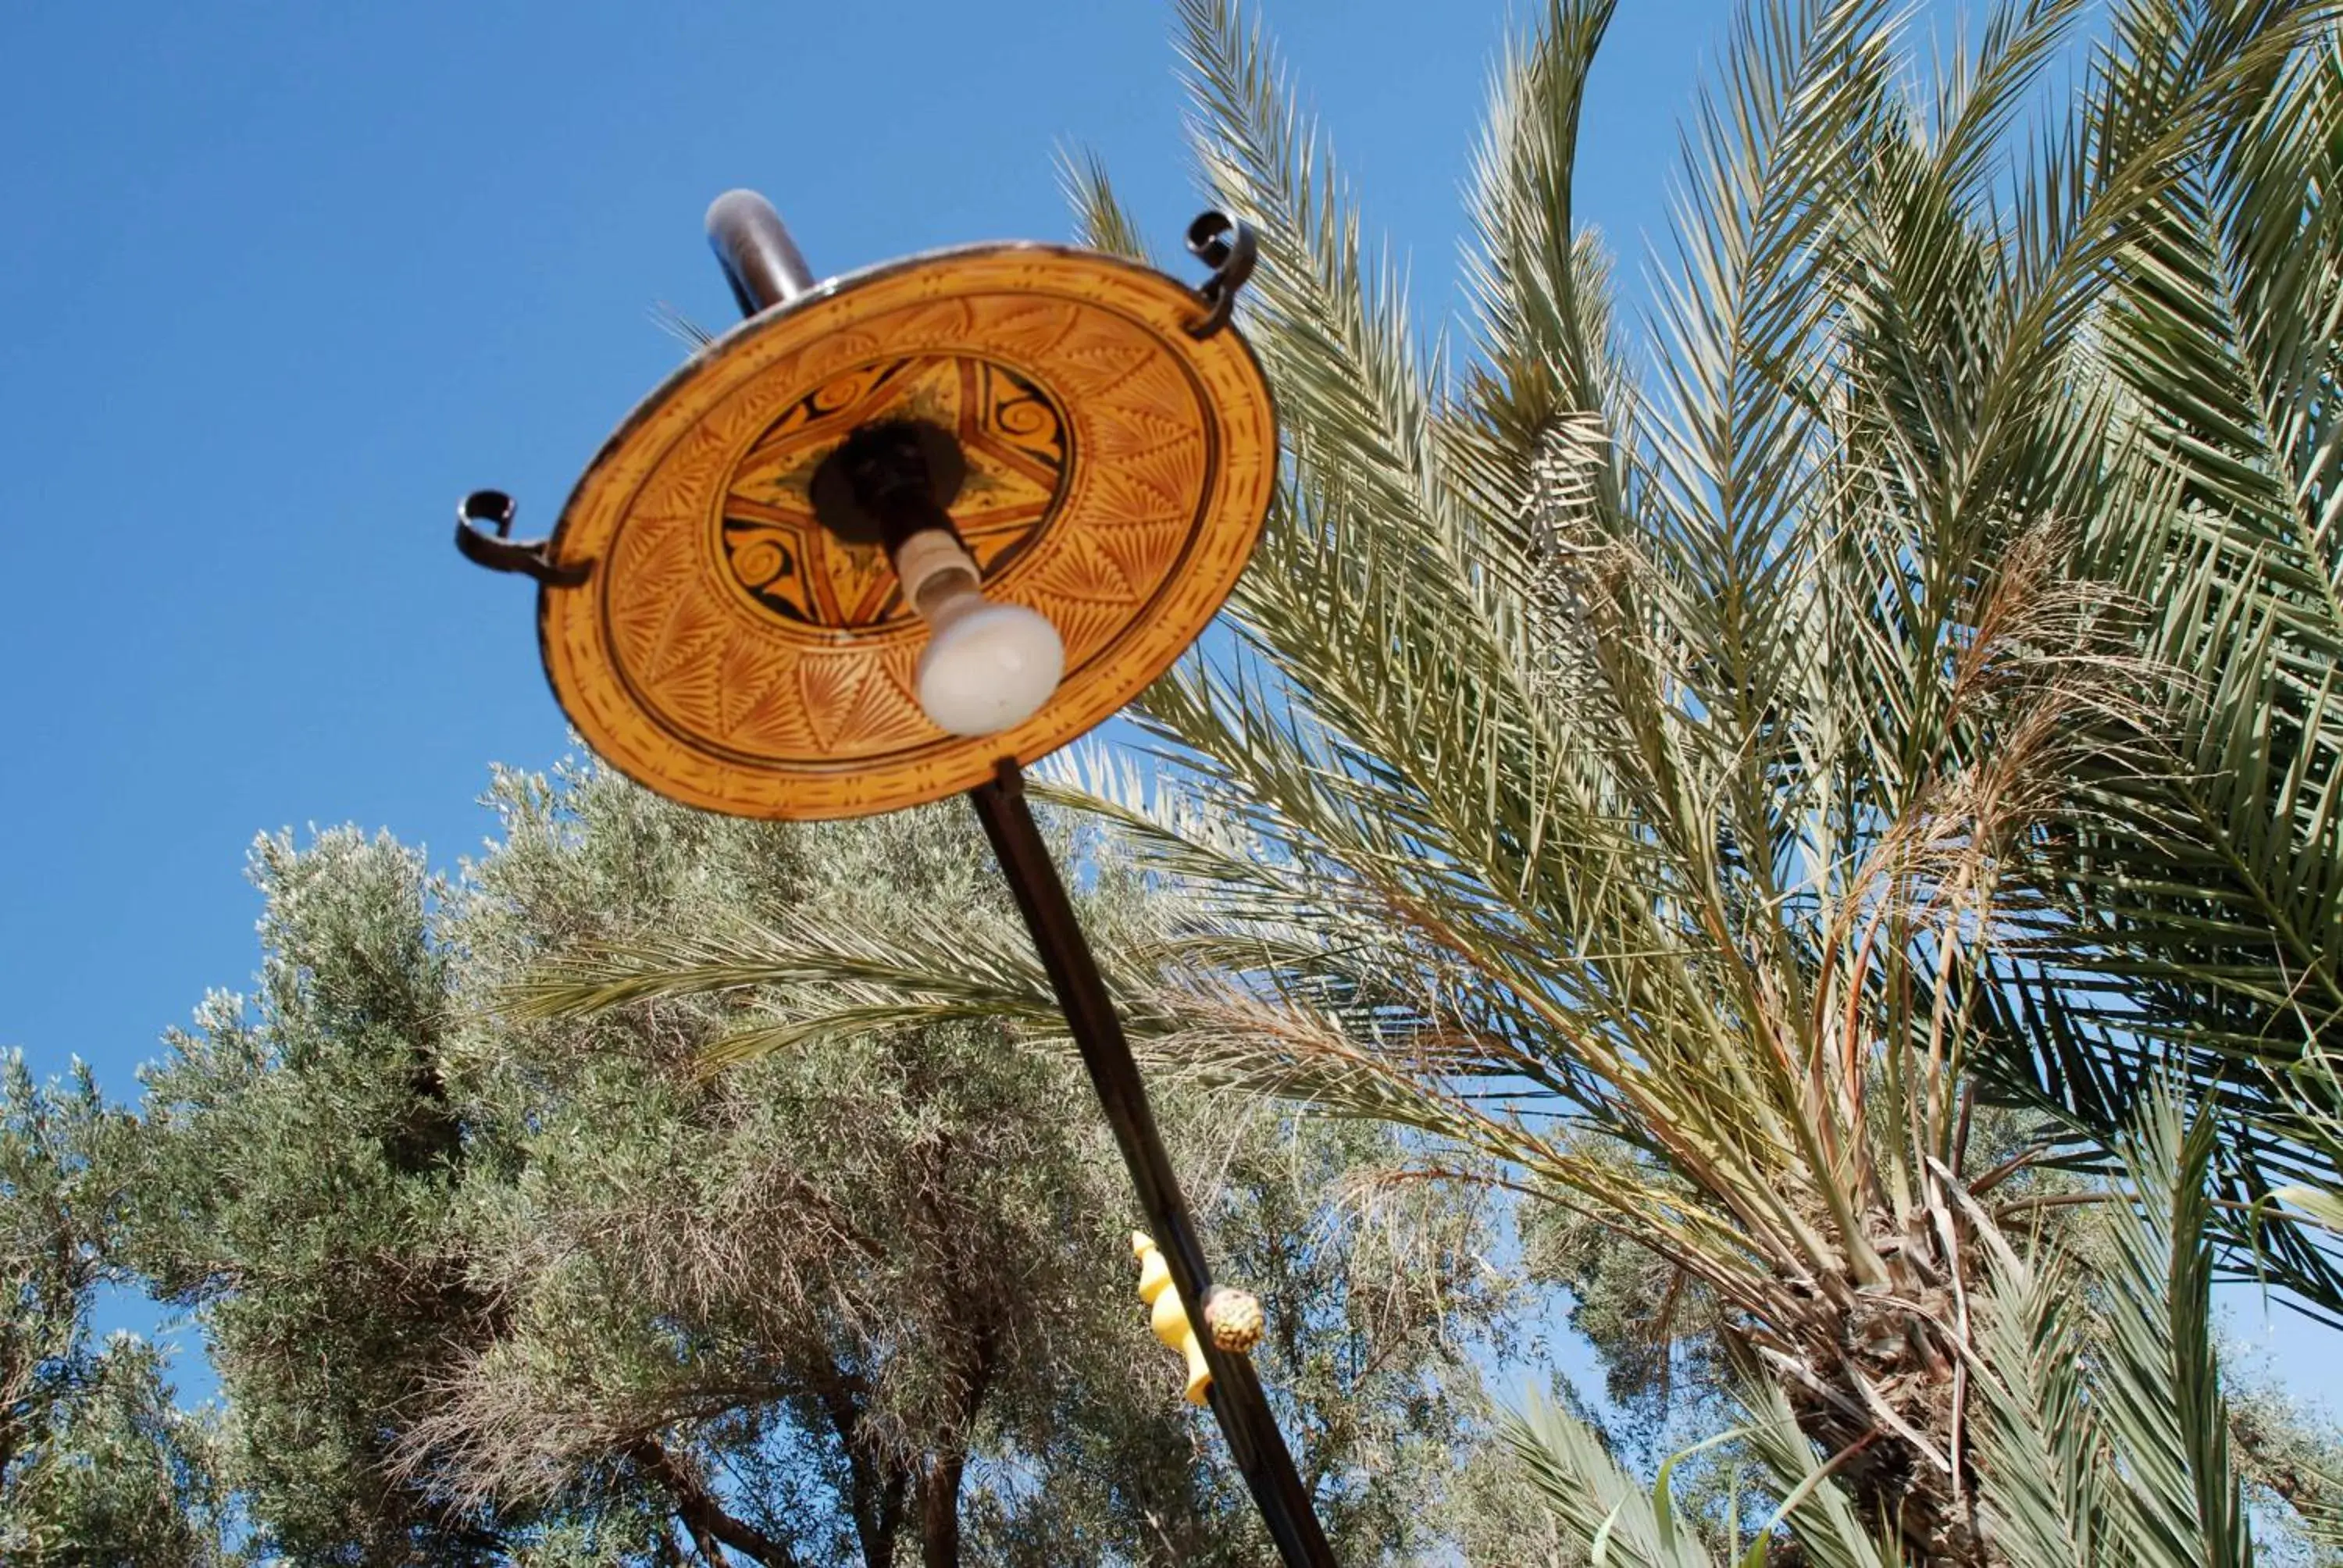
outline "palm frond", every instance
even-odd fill
[[[2254,1548],[2229,1449],[2229,1425],[2208,1319],[2214,1254],[2206,1238],[2216,1130],[2209,1115],[2191,1121],[2167,1087],[2147,1097],[2121,1147],[2123,1181],[2132,1201],[2109,1207],[2097,1226],[2107,1263],[2088,1291],[2073,1259],[2054,1254],[1998,1267],[1982,1349],[1991,1371],[1980,1428],[1986,1493],[1996,1548],[2022,1568],[2106,1560],[2150,1564],[2250,1564]]]
[[[516,1020],[577,1018],[657,1002],[719,1003],[699,1050],[709,1070],[787,1048],[816,1036],[843,1037],[949,1021],[1009,1021],[1052,1037],[1063,1030],[1062,1019],[1045,974],[1029,945],[1010,943],[1000,928],[965,921],[941,932],[852,930],[810,918],[737,922],[725,930],[689,935],[642,935],[625,941],[582,942],[544,961],[504,990],[496,1005]]]
[[[1533,1390],[1523,1410],[1501,1412],[1497,1428],[1500,1442],[1561,1523],[1564,1538],[1585,1545],[1596,1560],[1646,1568],[1711,1568],[1713,1559],[1686,1531],[1678,1529],[1665,1513],[1664,1481],[1658,1492],[1648,1492],[1617,1464],[1591,1429]]]
[[[1152,266],[1152,256],[1135,219],[1115,194],[1102,158],[1094,151],[1079,153],[1061,147],[1058,159],[1060,185],[1075,214],[1078,243],[1087,246]]]
[[[2115,1246],[2104,1324],[2105,1365],[2092,1390],[2112,1442],[2123,1459],[2137,1550],[2164,1562],[2246,1565],[2252,1562],[2252,1544],[2228,1449],[2228,1427],[2208,1320],[2213,1261],[2207,1233],[2207,1185],[2216,1139],[2215,1122],[2207,1114],[2188,1122],[2177,1104],[2162,1097],[2149,1103],[2120,1151],[2137,1204],[2137,1218],[2108,1224]]]
[[[1613,359],[1608,276],[1596,241],[1576,226],[1573,186],[1587,76],[1616,0],[1550,0],[1538,33],[1510,46],[1493,84],[1486,131],[1475,158],[1470,209],[1475,237],[1464,258],[1464,281],[1478,320],[1461,400],[1471,416],[1453,427],[1457,442],[1453,462],[1477,510],[1485,518],[1527,521],[1515,547],[1528,551],[1569,541],[1569,516],[1596,506],[1615,515],[1621,502],[1608,417],[1628,378]],[[1583,475],[1587,494],[1571,497],[1563,518],[1529,516],[1553,477]],[[1541,522],[1557,537],[1541,540],[1534,530]]]
[[[2343,1273],[2328,1241],[2298,1227],[2237,1222],[2282,1183],[2333,1184],[2343,1147],[2325,1138],[2331,1080],[2297,1069],[2326,1050],[2343,1014],[2343,779],[2335,763],[2343,743],[2343,582],[2331,537],[2343,425],[2337,423],[2335,323],[2343,322],[2343,233],[2323,196],[2337,176],[2343,92],[2330,6],[2260,5],[2226,15],[2147,5],[2127,8],[2101,66],[2096,137],[2109,160],[2167,135],[2146,125],[2176,99],[2189,99],[2201,156],[2128,212],[2098,335],[2105,368],[2151,477],[2130,507],[2110,508],[2082,542],[2087,565],[2143,606],[2138,642],[2146,659],[2174,676],[2137,726],[2118,726],[2077,770],[2073,816],[2048,841],[2047,868],[2071,916],[2046,945],[2057,970],[2035,989],[2032,1082],[2100,1138],[2111,1138],[2156,1070],[2177,1071],[2239,1116],[2243,1131],[2221,1151],[2228,1205],[2214,1217],[2238,1253],[2328,1312],[2343,1311]]]
[[[1670,1494],[1670,1472],[1698,1448],[1671,1457],[1647,1490],[1624,1471],[1591,1427],[1533,1390],[1523,1409],[1501,1411],[1497,1429],[1500,1442],[1559,1523],[1564,1538],[1585,1547],[1593,1561],[1651,1565],[1655,1568],[1706,1567],[1720,1561],[1699,1540],[1689,1522],[1679,1519]],[[1732,1442],[1745,1443],[1760,1463],[1780,1506],[1755,1530],[1750,1546],[1735,1560],[1741,1568],[1763,1568],[1775,1528],[1785,1528],[1808,1560],[1825,1568],[1902,1568],[1903,1553],[1864,1524],[1855,1505],[1832,1475],[1832,1465],[1817,1457],[1778,1394],[1763,1389],[1754,1394],[1748,1424],[1697,1445],[1701,1449]]]

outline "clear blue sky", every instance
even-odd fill
[[[475,805],[491,759],[538,767],[562,752],[565,732],[538,669],[530,588],[462,564],[448,543],[455,498],[481,485],[516,492],[524,532],[543,533],[599,440],[682,353],[646,314],[661,300],[717,326],[734,314],[699,228],[706,201],[735,184],[771,195],[823,273],[966,239],[1067,236],[1051,157],[1061,144],[1096,146],[1167,253],[1196,206],[1183,157],[1167,7],[1137,0],[1052,0],[1010,9],[965,4],[169,5],[14,6],[0,25],[0,144],[10,148],[0,286],[11,342],[0,356],[0,498],[11,590],[0,641],[0,1034],[46,1071],[83,1055],[115,1094],[209,987],[246,988],[256,963],[244,851],[256,830],[352,821],[424,843],[441,865],[478,849],[488,822]],[[1466,156],[1503,19],[1502,1],[1285,0],[1273,19],[1380,223],[1410,256],[1427,307],[1449,302]],[[1598,220],[1655,230],[1671,127],[1725,9],[1718,0],[1632,0],[1596,85],[1588,203]]]
[[[256,830],[352,821],[425,845],[440,866],[477,850],[490,824],[477,804],[491,759],[542,767],[564,751],[564,728],[538,673],[529,588],[463,565],[448,544],[454,499],[482,485],[518,494],[524,534],[549,528],[569,484],[611,427],[680,357],[646,314],[659,301],[714,325],[732,313],[698,226],[707,200],[736,184],[772,196],[824,274],[960,240],[1066,236],[1051,156],[1063,144],[1096,146],[1167,254],[1192,212],[1165,6],[1139,0],[784,4],[133,4],[13,5],[0,24],[0,145],[9,149],[0,232],[0,495],[9,601],[0,628],[0,1034],[45,1073],[86,1058],[116,1097],[207,989],[249,987],[257,904],[240,870]],[[1416,297],[1428,313],[1451,306],[1464,167],[1505,15],[1503,0],[1281,0],[1269,15],[1377,226],[1413,261]],[[1730,9],[1725,0],[1625,0],[1594,79],[1582,168],[1582,206],[1631,265],[1660,228],[1675,123]]]

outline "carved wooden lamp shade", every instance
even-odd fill
[[[594,751],[655,790],[701,808],[766,819],[840,818],[891,810],[972,789],[1006,757],[1026,764],[1096,726],[1132,699],[1187,648],[1229,594],[1256,540],[1276,477],[1272,400],[1255,359],[1212,301],[1161,273],[1099,253],[1034,245],[993,245],[932,254],[829,281],[751,317],[694,357],[630,415],[588,467],[537,558],[542,654],[557,698]],[[1063,641],[1063,677],[1041,709],[999,734],[950,735],[921,711],[914,670],[929,637],[877,532],[844,526],[816,477],[850,436],[886,426],[918,430],[986,598],[1038,610]]]

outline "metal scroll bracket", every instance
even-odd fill
[[[548,556],[550,539],[517,541],[509,538],[517,509],[513,497],[504,492],[487,488],[470,493],[459,503],[456,538],[458,548],[468,559],[494,571],[521,573],[551,588],[581,586],[592,575],[592,560],[557,564]],[[478,526],[484,523],[493,526],[493,533]]]
[[[1216,210],[1207,210],[1192,221],[1186,235],[1187,249],[1214,271],[1196,291],[1208,308],[1204,316],[1185,329],[1192,338],[1210,338],[1230,322],[1237,294],[1253,271],[1257,259],[1257,239],[1252,227]]]

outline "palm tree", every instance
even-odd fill
[[[1059,792],[1192,894],[1156,926],[1108,936],[1128,1011],[1161,1054],[1250,1088],[1415,1129],[1423,1159],[1393,1180],[1493,1180],[1616,1232],[1665,1269],[1654,1333],[1691,1299],[1895,1551],[1931,1563],[1995,1561],[1979,1511],[1980,1434],[2020,1384],[1994,1358],[2008,1281],[2056,1211],[2026,1181],[2039,1153],[1986,1150],[1977,1132],[1989,1093],[2032,1095],[2112,1150],[2155,1060],[2244,1112],[2223,1151],[2233,1241],[2254,1243],[2273,1188],[2333,1174],[2305,1151],[2302,1077],[2238,1071],[2324,1040],[2336,920],[2333,623],[2318,621],[2333,491],[2331,221],[2293,179],[2337,156],[2335,43],[2307,0],[2121,0],[2070,104],[2042,106],[2043,88],[2098,9],[2085,0],[2004,0],[1924,95],[1889,0],[1754,0],[1690,128],[1679,219],[1644,360],[1630,357],[1600,241],[1574,220],[1571,186],[1584,83],[1612,5],[1559,0],[1499,71],[1473,196],[1472,319],[1453,357],[1421,347],[1392,271],[1363,253],[1350,197],[1236,0],[1178,0],[1202,169],[1213,198],[1262,236],[1249,331],[1278,392],[1289,461],[1272,526],[1212,649],[1154,688],[1136,712],[1166,759],[1147,779],[1108,762],[1070,771]],[[945,914],[930,940],[875,944],[813,928],[668,938],[548,976],[539,1005],[820,980],[821,1005],[742,1047],[962,1010],[1051,1023],[1037,966]],[[1126,247],[1134,230],[1095,167],[1073,177],[1091,242]],[[2306,1231],[2285,1228],[2269,1255],[2314,1293],[2334,1283]],[[2299,914],[2277,950],[2251,929],[2271,909]],[[2299,891],[2286,873],[2308,844],[2325,879]],[[2277,1047],[2276,1018],[2311,1021]]]
[[[2214,1269],[2208,1185],[2217,1141],[2209,1116],[2188,1124],[2176,1101],[2161,1093],[2145,1099],[2137,1120],[2115,1143],[2137,1209],[2103,1208],[2092,1227],[2100,1266],[2085,1270],[2071,1254],[1997,1258],[1989,1279],[1980,1360],[1994,1374],[1981,1382],[1974,1439],[1980,1454],[1977,1512],[1994,1560],[2024,1568],[2102,1563],[2177,1568],[2252,1563],[2257,1530],[2242,1501],[2218,1373],[2205,1327]],[[1648,1492],[1627,1475],[1585,1425],[1539,1400],[1503,1422],[1503,1438],[1571,1539],[1612,1563],[1683,1568],[1728,1562],[1802,1561],[1891,1568],[1906,1561],[1899,1544],[1867,1518],[1809,1443],[1777,1390],[1757,1385],[1746,1396],[1748,1421],[1735,1432],[1771,1513],[1727,1507],[1720,1520],[1687,1519],[1670,1496],[1668,1464]],[[2316,1503],[2302,1510],[2302,1542],[2331,1552],[2343,1544],[2343,1514]],[[2097,1295],[2097,1312],[2077,1310],[2087,1291]]]

